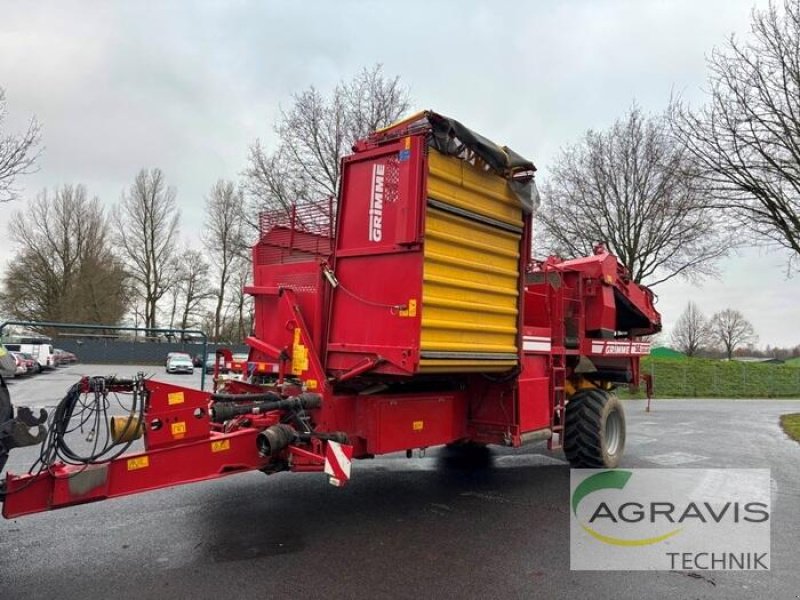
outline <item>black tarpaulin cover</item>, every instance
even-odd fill
[[[471,130],[455,120],[431,111],[425,111],[425,116],[431,127],[430,145],[440,152],[455,156],[461,155],[465,147],[472,151],[488,164],[491,169],[507,179],[512,190],[519,199],[524,212],[530,215],[539,205],[539,197],[533,177],[535,165],[506,146],[499,146],[487,138]]]

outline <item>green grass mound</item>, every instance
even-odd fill
[[[654,358],[661,359],[666,359],[683,360],[687,358],[686,355],[676,350],[666,347],[656,347],[651,350],[650,356]]]
[[[691,358],[677,359],[652,356],[642,359],[641,372],[652,374],[654,385],[654,397],[659,398],[713,397],[724,398],[771,398],[775,397],[800,398],[800,370],[795,366],[783,364],[766,364],[747,362]],[[634,397],[643,397],[643,392],[639,391]]]
[[[796,441],[800,442],[800,413],[794,413],[792,414],[785,414],[780,417],[780,422],[783,429],[788,436]]]

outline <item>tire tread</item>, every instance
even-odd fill
[[[618,402],[615,397],[598,388],[591,388],[577,391],[570,399],[567,405],[564,432],[564,453],[573,468],[607,468],[614,465],[607,465],[604,453],[602,432],[604,415],[608,404]],[[622,434],[622,447],[617,451],[620,455],[624,447],[624,426]],[[621,406],[612,407],[621,411]]]

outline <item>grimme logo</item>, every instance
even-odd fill
[[[615,569],[769,569],[769,472],[762,470],[731,470],[732,476],[724,470],[680,469],[641,470],[577,471],[589,475],[573,481],[571,499],[571,554],[574,569]]]
[[[377,163],[373,166],[371,190],[369,208],[369,233],[368,231],[369,241],[378,242],[382,241],[382,223],[383,211],[384,189],[384,181],[385,165]]]

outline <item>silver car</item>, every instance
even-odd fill
[[[194,370],[194,366],[191,359],[188,355],[184,356],[178,355],[169,358],[166,365],[166,373],[184,373],[193,374]]]

